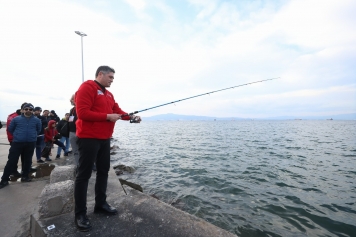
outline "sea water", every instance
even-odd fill
[[[237,121],[152,121],[133,124],[121,121],[116,124],[114,135],[114,143],[120,147],[111,158],[113,165],[122,164],[136,168],[135,173],[122,175],[122,178],[141,185],[145,194],[154,195],[161,200],[240,236],[356,236],[356,121],[287,120],[281,121],[235,120]]]

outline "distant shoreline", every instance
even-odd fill
[[[179,121],[183,122],[187,121],[197,121],[195,122],[203,121],[201,122],[208,121],[242,121],[240,122],[247,121],[356,121],[356,119],[332,119],[334,120],[326,119],[235,119],[237,120],[229,119],[191,119],[193,120],[185,119],[147,119],[143,118],[142,121],[152,122],[159,121]]]
[[[184,115],[168,113],[169,114],[162,114],[148,117],[142,116],[141,116],[143,121],[170,120],[205,120],[220,120],[218,121],[225,120],[356,120],[356,113],[348,114],[331,115],[325,116],[281,116],[261,118],[252,118],[254,117],[247,118],[228,116],[230,117],[218,117],[204,116],[188,115]]]

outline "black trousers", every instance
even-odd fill
[[[21,154],[23,161],[22,177],[27,178],[29,174],[29,172],[32,162],[32,157],[34,153],[36,142],[12,142],[9,151],[8,160],[4,169],[4,171],[3,175],[1,179],[4,181],[10,181],[9,177],[15,167],[17,167],[18,160]]]
[[[22,170],[24,169],[24,158],[23,160],[24,155],[22,153],[20,157],[21,158]],[[14,166],[12,173],[17,173],[18,169],[18,165],[16,163],[16,166]],[[10,147],[12,144],[12,142],[10,142]],[[32,163],[31,164],[32,166]]]
[[[92,169],[94,162],[96,162],[97,172],[96,172],[95,195],[95,201],[96,205],[103,205],[106,201],[106,192],[107,186],[108,174],[110,167],[110,139],[104,139],[78,138],[77,142],[80,156],[79,159],[79,164],[75,182],[74,192],[75,204],[75,215],[86,214],[87,208],[87,192],[89,180],[92,173]]]
[[[59,146],[60,147],[65,151],[65,147],[63,143],[57,140],[53,141],[53,144],[55,144]],[[48,153],[47,157],[43,157],[47,159],[48,157],[49,159],[49,155]],[[45,144],[47,144],[46,142]]]

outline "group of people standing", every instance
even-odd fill
[[[106,202],[106,193],[108,177],[108,173],[110,168],[110,139],[113,133],[116,120],[130,120],[137,123],[141,121],[140,116],[130,115],[121,109],[115,100],[113,94],[106,89],[111,86],[114,79],[115,70],[108,66],[100,66],[95,73],[95,80],[89,80],[81,84],[77,92],[71,97],[71,102],[74,106],[71,110],[68,116],[69,138],[77,167],[74,190],[75,208],[75,224],[79,231],[89,231],[92,227],[87,215],[87,192],[89,180],[91,176],[94,163],[96,164],[95,202],[94,213],[104,213],[107,215],[117,215],[117,210]],[[31,159],[37,140],[37,136],[41,135],[42,130],[41,119],[35,118],[31,111],[35,109],[31,104],[27,104],[22,107],[24,113],[13,119],[10,124],[9,132],[16,137],[18,123],[23,120],[26,121],[32,120],[31,126],[25,129],[32,129],[34,135],[29,139],[13,140],[13,145],[16,141],[22,144],[15,146],[29,146],[28,151],[32,150]],[[8,178],[23,149],[17,149],[12,145],[9,152],[9,159],[0,183],[0,189],[8,185]],[[44,131],[44,138],[46,142],[46,133],[55,126],[51,119]],[[22,180],[26,181],[28,177],[28,173],[23,172]],[[54,139],[55,131],[47,139]],[[67,147],[61,146],[64,151]],[[28,161],[24,161],[27,166]]]
[[[17,111],[9,115],[8,116],[6,126],[7,136],[10,146],[8,159],[0,184],[0,189],[7,185],[10,178],[10,176],[21,177],[21,182],[30,182],[31,180],[28,173],[36,171],[36,169],[32,168],[32,157],[35,151],[37,163],[44,163],[46,161],[53,161],[49,158],[49,154],[44,156],[43,152],[44,146],[50,146],[51,149],[54,143],[58,145],[56,160],[59,159],[62,149],[64,152],[64,156],[68,156],[70,146],[69,139],[69,112],[61,121],[54,110],[45,110],[42,112],[42,107],[35,107],[30,103],[24,102]],[[22,171],[21,174],[18,170],[17,162],[21,156]],[[41,159],[45,157],[45,161]]]

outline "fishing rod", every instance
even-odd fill
[[[217,90],[201,94],[185,98],[177,100],[159,105],[148,108],[141,110],[136,111],[126,114],[125,114],[121,116],[125,116],[129,115],[131,117],[135,114],[149,110],[167,105],[172,104],[186,100],[202,96],[207,95],[218,92],[235,88],[249,85],[257,83],[259,83],[272,80],[278,79],[281,77],[275,77],[277,78],[272,78],[258,81],[247,83],[235,86]],[[131,118],[133,119],[130,119],[130,123],[136,123],[139,122],[134,119],[136,118]]]

